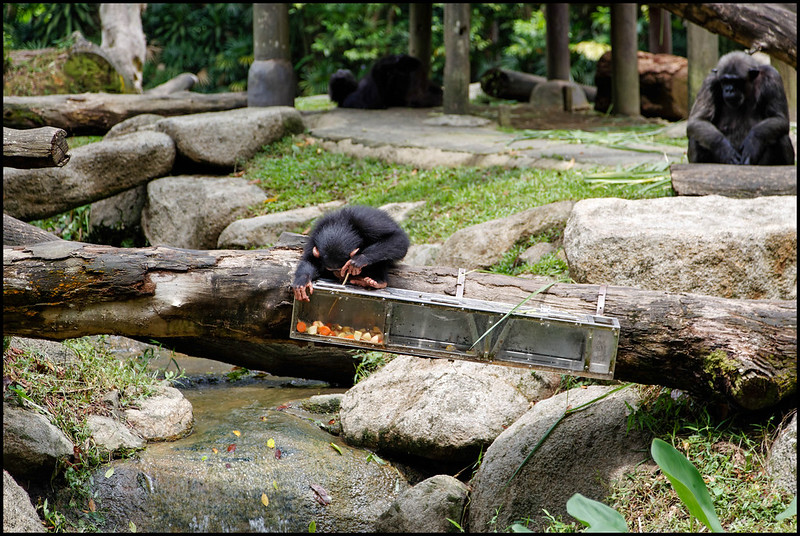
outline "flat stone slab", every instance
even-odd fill
[[[742,299],[796,299],[797,255],[797,196],[774,196],[749,199],[737,199],[719,196],[697,197],[674,197],[640,200],[608,198],[582,200],[575,204],[564,232],[564,248],[569,264],[571,277],[580,283],[608,284],[674,292],[686,292]]]

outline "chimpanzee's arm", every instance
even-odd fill
[[[754,96],[756,101],[753,113],[764,118],[753,126],[742,143],[741,152],[743,164],[758,164],[768,146],[777,144],[781,138],[789,135],[788,105],[780,76],[776,70],[770,66],[762,65],[754,83]]]
[[[304,252],[303,256],[296,270],[292,287],[295,298],[300,301],[309,301],[309,297],[313,292],[313,288],[312,281],[320,276],[321,272],[315,261],[313,256],[310,250]]]
[[[363,207],[353,207],[350,213],[352,223],[362,238],[362,245],[356,254],[344,266],[342,272],[352,275],[359,275],[362,268],[384,261],[396,261],[402,259],[407,252],[410,242],[407,235],[387,213]]]

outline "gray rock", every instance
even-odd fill
[[[71,157],[68,165],[58,168],[20,170],[11,168],[4,168],[4,212],[24,221],[41,218],[43,214],[56,214],[75,207],[79,200],[85,201],[87,194],[98,194],[113,195],[167,174],[171,171],[176,155],[174,142],[168,135],[157,132],[138,132],[78,147],[70,151]],[[98,182],[106,186],[92,188]],[[115,187],[112,191],[108,191],[109,186]]]
[[[156,123],[166,117],[161,115],[148,113],[146,114],[140,114],[122,121],[111,127],[102,139],[106,140],[135,132],[146,131],[154,131]]]
[[[473,492],[470,498],[469,528],[473,532],[500,530],[521,519],[531,518],[530,529],[542,532],[546,523],[541,509],[546,509],[551,515],[567,519],[566,502],[575,492],[595,500],[603,501],[609,492],[609,483],[631,470],[639,463],[649,459],[649,439],[635,430],[626,433],[628,405],[634,408],[639,405],[639,396],[635,388],[624,389],[566,417],[550,434],[528,462],[512,477],[536,444],[569,407],[577,407],[611,391],[615,387],[591,386],[585,389],[573,389],[538,403],[500,435],[485,452],[482,462],[471,483]]]
[[[529,209],[507,217],[489,221],[461,229],[450,236],[444,244],[437,258],[437,265],[459,267],[467,269],[486,268],[498,262],[507,251],[518,241],[543,232],[566,223],[575,202],[567,200]]]
[[[135,432],[148,441],[174,440],[188,435],[191,431],[193,424],[193,414],[191,404],[178,389],[163,385],[156,394],[143,400],[140,404],[139,409],[125,409],[124,414],[126,419]]]
[[[496,365],[487,365],[465,361],[398,356],[385,366],[351,388],[343,397],[340,412],[343,435],[351,444],[380,449],[403,455],[410,454],[436,460],[457,461],[472,461],[481,448],[487,445],[529,408],[532,402],[549,396],[558,384],[559,375]]]
[[[133,433],[121,423],[113,418],[97,415],[90,415],[87,419],[87,425],[97,446],[112,453],[120,449],[139,449],[144,447],[146,443],[143,439]]]
[[[273,106],[264,108],[243,108],[219,112],[211,112],[166,118],[156,123],[156,129],[167,134],[174,139],[179,154],[194,162],[214,166],[231,168],[241,164],[256,154],[264,145],[268,145],[288,134],[299,133],[305,129],[302,118],[296,109],[284,106]]]
[[[78,360],[77,354],[70,348],[60,342],[41,339],[36,339],[21,337],[12,337],[10,343],[10,347],[17,348],[24,351],[29,355],[37,355],[57,364],[69,363]]]
[[[520,261],[533,265],[539,262],[543,257],[556,251],[557,248],[548,242],[541,242],[531,246],[518,256]]]
[[[28,494],[13,478],[5,469],[3,472],[3,533],[21,533],[46,532],[41,520],[32,504]]]
[[[443,126],[466,127],[481,127],[489,125],[491,121],[485,118],[475,116],[455,114],[445,114],[438,116],[423,120],[422,123],[431,126]]]
[[[774,196],[749,199],[736,199],[718,196],[697,197],[673,197],[630,201],[619,199],[590,199],[577,202],[564,232],[564,247],[569,263],[571,277],[580,283],[608,284],[674,292],[686,292],[744,299],[796,299],[797,255],[797,196]]]
[[[783,428],[774,442],[771,448],[767,464],[767,470],[771,474],[776,485],[790,493],[796,495],[797,491],[797,414],[795,413],[790,420]]]
[[[423,481],[406,491],[395,500],[390,508],[380,516],[376,524],[376,532],[397,533],[433,533],[460,532],[448,519],[462,524],[462,517],[468,493],[468,487],[457,479],[448,475],[437,475]]]
[[[91,204],[89,220],[89,235],[92,242],[110,245],[120,244],[125,238],[138,239],[143,242],[143,233],[141,227],[141,217],[143,208],[147,199],[147,185],[143,184],[120,193],[116,195]]]
[[[396,222],[400,223],[406,220],[409,213],[425,205],[426,202],[424,201],[389,203],[378,208],[388,213]]]
[[[409,265],[416,266],[431,266],[435,265],[437,256],[442,247],[442,244],[412,244],[402,262]]]
[[[220,233],[232,222],[246,213],[247,207],[263,202],[267,195],[257,186],[249,183],[244,179],[232,177],[176,176],[157,179],[148,184],[148,200],[142,212],[142,224],[145,234],[151,245],[166,245],[191,249],[215,249]]]
[[[315,395],[301,402],[301,406],[303,409],[312,413],[334,413],[340,410],[342,394],[328,394],[326,395]]]
[[[49,422],[47,418],[37,413],[3,403],[3,467],[17,478],[32,478],[50,474],[61,457],[73,456],[73,444],[62,431]]]
[[[219,235],[216,246],[220,249],[245,249],[253,247],[263,247],[270,246],[277,242],[283,232],[288,231],[301,230],[309,225],[312,221],[326,212],[343,206],[346,202],[337,200],[319,205],[249,218],[245,218],[233,221],[226,226]]]

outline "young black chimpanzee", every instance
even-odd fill
[[[752,57],[742,52],[732,52],[723,56],[714,70],[705,78],[690,113],[687,125],[688,147],[688,160],[693,163],[711,163],[755,165],[794,165],[794,152],[789,136],[788,105],[780,75],[772,66],[760,64]]]
[[[420,60],[405,54],[386,56],[377,60],[368,73],[358,83],[352,71],[341,69],[332,74],[329,81],[329,97],[341,108],[384,109],[390,107],[433,107],[442,105],[443,90],[429,81]]]
[[[347,279],[349,283],[367,288],[385,288],[387,284],[386,277],[388,268],[405,256],[409,246],[409,237],[388,214],[378,209],[366,206],[350,206],[328,213],[319,218],[312,229],[301,260],[296,270],[292,287],[295,299],[308,302],[313,290],[312,280],[331,274],[340,281]]]

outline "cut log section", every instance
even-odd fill
[[[341,347],[311,347],[289,340],[292,300],[289,285],[302,251],[298,248],[281,247],[251,251],[217,250],[206,251],[159,247],[127,249],[62,241],[4,248],[4,276],[3,327],[6,334],[58,340],[96,334],[114,334],[147,340],[154,339],[179,351],[273,373],[346,384],[351,383],[357,359]],[[797,370],[796,301],[740,300],[608,286],[604,314],[618,318],[621,326],[615,375],[616,379],[683,389],[706,399],[723,401],[748,410],[771,407],[795,395]],[[526,279],[492,274],[471,273],[465,278],[464,297],[517,304],[550,281],[545,278]],[[390,272],[390,287],[454,295],[458,273],[456,268],[402,266]],[[527,301],[526,306],[595,314],[599,285],[557,284]]]
[[[164,95],[91,93],[64,95],[53,95],[26,97],[3,97],[4,126],[15,128],[33,128],[47,125],[65,129],[72,135],[105,134],[111,127],[124,120],[134,116],[147,113],[165,116],[175,116],[242,108],[247,106],[247,92],[237,92],[206,94],[184,91]]]
[[[4,146],[3,151],[3,166],[24,169],[55,167],[62,167],[70,160],[66,130],[53,127],[46,127],[24,130],[20,130],[3,127]]]
[[[689,196],[708,195],[719,195],[736,198],[750,198],[777,195],[797,195],[797,166],[752,166],[717,164],[675,164],[670,167],[670,171],[673,190],[679,195]]]

